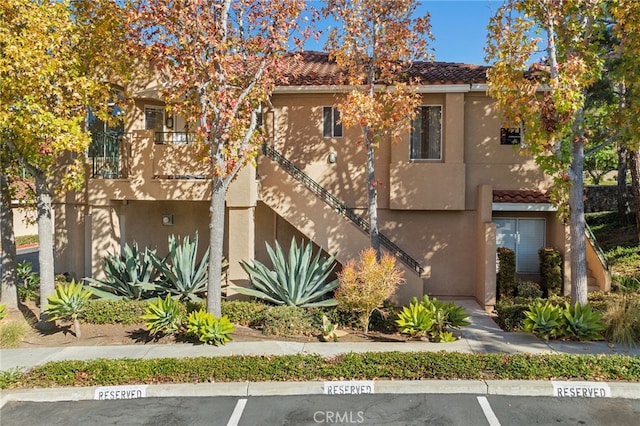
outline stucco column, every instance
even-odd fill
[[[228,258],[229,262],[228,279],[230,285],[249,286],[248,275],[240,265],[240,261],[245,260],[251,262],[255,256],[255,210],[257,202],[257,191],[258,191],[255,168],[247,165],[240,171],[227,192],[226,198],[228,217]],[[229,288],[228,295],[235,294]]]
[[[475,292],[475,296],[479,304],[486,309],[490,309],[496,304],[496,229],[495,225],[492,221],[492,212],[493,190],[492,186],[488,185],[479,185],[477,195],[477,251],[478,255],[476,263],[477,277]]]
[[[228,254],[229,260],[228,279],[230,284],[245,287],[249,286],[248,275],[241,266],[240,262],[243,260],[252,262],[254,258],[255,226],[254,221],[255,207],[247,208],[229,208],[228,213],[229,245]],[[230,290],[229,295],[234,294]]]

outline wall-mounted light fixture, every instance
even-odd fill
[[[333,151],[331,151],[328,155],[328,162],[332,164],[336,163],[337,159],[337,153]]]
[[[163,214],[162,217],[162,224],[165,226],[172,226],[174,223],[174,216],[171,214]]]
[[[166,119],[165,124],[167,128],[172,129],[173,129],[174,125],[174,121],[173,116],[168,116]]]

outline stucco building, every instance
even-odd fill
[[[398,255],[407,283],[399,289],[395,301],[404,304],[413,296],[471,297],[489,309],[495,302],[496,246],[509,246],[516,250],[518,272],[524,278],[537,278],[539,247],[552,247],[561,251],[564,259],[565,292],[569,292],[568,228],[559,221],[545,194],[551,183],[529,157],[518,155],[519,129],[505,129],[492,99],[486,93],[486,67],[445,63],[417,63],[409,70],[424,101],[412,128],[395,143],[381,143],[376,155],[380,231],[390,243],[384,249]],[[341,127],[336,102],[349,88],[341,84],[338,69],[324,53],[305,52],[299,74],[277,87],[261,117],[268,142],[255,167],[244,168],[228,192],[224,252],[229,261],[228,279],[238,285],[247,285],[247,277],[239,260],[268,260],[264,242],[278,241],[286,247],[292,236],[308,238],[343,264],[369,245],[368,235],[356,224],[367,218],[365,150],[356,143],[361,130]],[[199,160],[200,147],[191,143],[183,118],[168,114],[152,82],[135,92],[135,104],[127,112],[126,128],[116,131],[101,144],[97,141],[88,157],[92,174],[83,193],[69,193],[56,208],[56,268],[79,277],[101,275],[103,256],[134,240],[143,246],[166,247],[167,236],[199,233],[202,252],[208,239],[210,183],[206,178],[210,166]],[[592,286],[607,287],[606,277],[593,253],[588,254]]]

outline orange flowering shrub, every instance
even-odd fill
[[[374,249],[370,248],[361,252],[358,262],[352,260],[347,263],[338,275],[340,284],[334,295],[341,310],[359,313],[359,318],[365,334],[368,332],[369,319],[373,311],[382,305],[382,303],[394,293],[399,285],[404,283],[403,272],[396,267],[396,258],[385,253],[379,263],[376,259],[376,254]]]

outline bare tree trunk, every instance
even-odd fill
[[[626,224],[628,220],[629,204],[626,179],[627,175],[627,169],[628,151],[625,146],[618,146],[618,159],[617,182],[617,205],[618,219],[620,223]]]
[[[54,273],[53,239],[52,198],[50,190],[48,186],[45,173],[32,168],[31,172],[35,179],[36,196],[37,219],[39,242],[40,295],[40,319],[36,325],[37,329],[44,330],[53,329],[54,323],[49,321],[47,315],[43,312],[48,302],[47,297],[53,295],[55,290]]]
[[[8,182],[4,174],[0,174],[0,232],[2,253],[1,254],[2,273],[1,296],[0,302],[10,308],[18,308],[17,280],[16,257],[16,248],[13,224],[12,198],[10,192]]]
[[[375,160],[375,155],[373,143],[368,137],[366,128],[363,130],[365,142],[367,149],[367,185],[368,203],[370,230],[370,239],[371,247],[376,251],[376,258],[379,263],[382,256],[381,252],[377,210],[377,193],[374,162]]]
[[[209,241],[210,252],[208,274],[207,307],[207,311],[217,317],[221,316],[221,283],[223,250],[225,219],[225,195],[226,189],[222,182],[222,178],[214,177],[212,181],[212,195],[210,207],[210,243]]]
[[[583,306],[588,303],[587,294],[588,290],[586,260],[586,242],[585,229],[583,172],[584,166],[584,149],[582,133],[582,114],[576,120],[577,135],[572,143],[572,158],[569,172],[571,183],[569,195],[570,215],[571,283],[571,295],[573,303],[578,302]]]
[[[629,167],[631,172],[632,182],[632,188],[633,198],[635,202],[635,207],[636,229],[638,241],[640,241],[640,162],[639,158],[640,154],[640,147],[633,150],[629,150]]]

